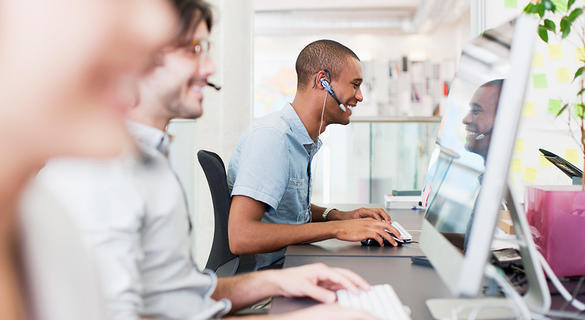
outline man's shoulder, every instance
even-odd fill
[[[289,123],[283,118],[281,112],[276,112],[254,120],[248,131],[247,135],[255,137],[255,139],[262,138],[269,140],[285,138],[291,130]]]

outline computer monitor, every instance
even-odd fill
[[[520,17],[485,32],[464,46],[458,69],[445,105],[447,109],[437,141],[436,155],[427,175],[427,183],[429,195],[420,240],[420,246],[452,293],[462,297],[476,297],[481,286],[503,197],[507,198],[519,243],[530,288],[524,298],[533,309],[545,311],[550,307],[550,297],[543,273],[537,261],[535,248],[524,216],[508,190],[508,171],[513,151],[532,59],[532,49],[536,31],[536,22],[530,17]]]

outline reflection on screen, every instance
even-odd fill
[[[443,117],[442,128],[437,139],[437,149],[438,155],[430,166],[425,188],[429,194],[425,218],[454,245],[464,251],[469,237],[474,209],[481,186],[498,106],[501,90],[510,66],[509,59],[514,25],[513,21],[495,29],[487,31],[464,47],[459,66],[446,103],[446,111]]]

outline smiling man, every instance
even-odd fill
[[[359,59],[353,51],[340,43],[330,40],[318,40],[306,46],[300,53],[296,61],[297,83],[297,92],[293,102],[277,112],[255,121],[239,140],[231,159],[228,172],[228,184],[232,191],[232,202],[230,210],[229,231],[230,248],[235,254],[256,253],[256,269],[281,265],[286,245],[310,242],[334,238],[351,241],[358,241],[373,237],[383,246],[383,238],[396,245],[385,229],[391,230],[395,235],[400,234],[391,226],[389,215],[382,209],[370,209],[362,208],[347,212],[331,208],[324,208],[311,204],[311,161],[321,145],[319,135],[331,124],[349,124],[352,110],[363,99],[360,87],[362,80],[362,70]]]
[[[469,104],[470,108],[468,114],[464,117],[462,121],[466,128],[467,135],[465,148],[469,151],[481,155],[485,162],[490,143],[497,109],[504,79],[497,79],[485,83],[476,90]]]

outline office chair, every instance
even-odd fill
[[[215,221],[213,241],[211,251],[205,268],[215,271],[218,276],[229,276],[238,273],[252,271],[254,264],[253,255],[246,255],[238,256],[233,254],[229,248],[228,233],[228,222],[231,199],[227,183],[227,179],[225,166],[222,160],[216,153],[204,150],[200,150],[197,154],[198,160],[205,174],[211,193],[214,211],[214,221]]]

